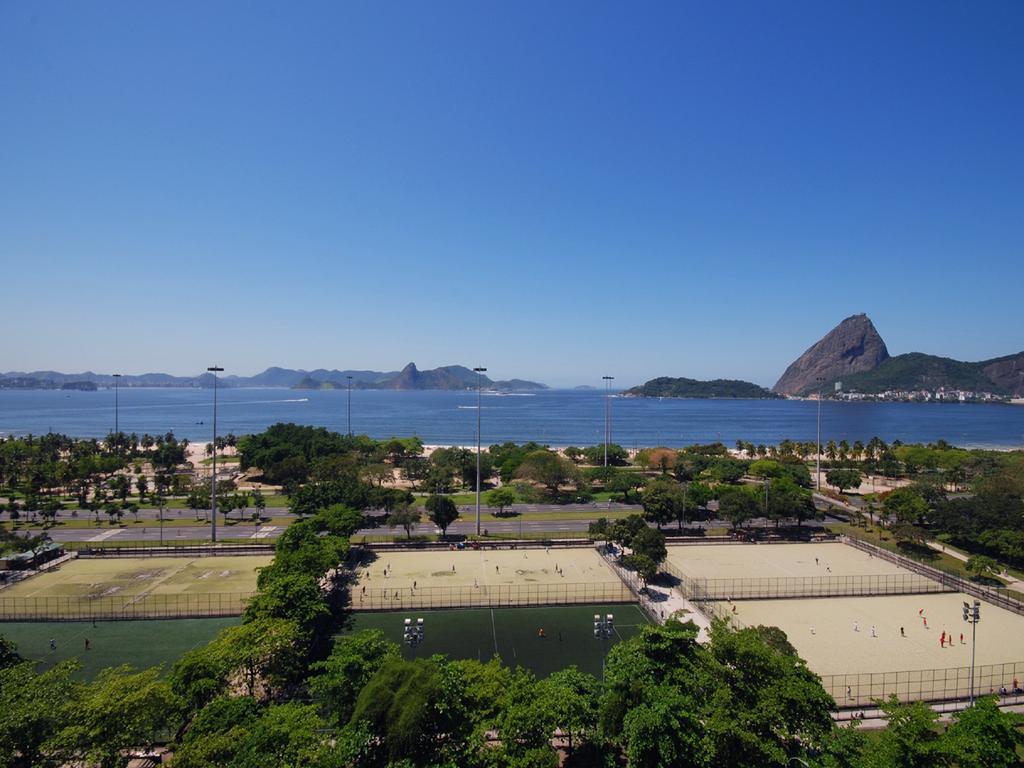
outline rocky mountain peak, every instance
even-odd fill
[[[806,351],[789,366],[773,388],[778,393],[788,395],[805,395],[818,389],[820,383],[829,384],[850,374],[871,370],[890,357],[885,344],[867,314],[857,314],[845,319]]]

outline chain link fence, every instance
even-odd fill
[[[213,543],[208,540],[181,540],[162,544],[144,541],[130,542],[104,541],[98,542],[60,542],[60,546],[67,551],[77,552],[80,557],[151,557],[185,556],[260,555],[272,554],[274,550],[274,542],[254,542],[250,540],[224,540]]]
[[[1024,603],[1006,594],[1005,590],[985,586],[900,555],[855,537],[843,536],[841,540],[854,547],[886,560],[914,573],[920,574],[932,579],[946,587],[952,592],[963,592],[1020,615],[1024,615]]]
[[[858,707],[872,705],[877,699],[884,699],[894,694],[902,701],[936,701],[965,699],[970,697],[970,666],[957,668],[912,670],[892,672],[821,675],[822,684],[840,707]],[[975,695],[998,695],[1005,700],[1018,698],[1024,702],[1024,691],[1021,687],[1024,676],[1024,661],[989,665],[978,665],[975,669]]]
[[[471,585],[404,588],[372,587],[354,587],[351,596],[351,609],[359,611],[375,611],[421,609],[508,607],[585,604],[626,603],[635,601],[633,595],[623,583],[578,583]]]
[[[911,573],[820,576],[810,577],[727,578],[709,579],[684,577],[683,586],[684,595],[691,597],[698,595],[712,600],[810,598],[823,597],[874,596],[939,593],[954,592],[953,588],[922,575]]]
[[[0,621],[71,621],[225,617],[241,615],[254,592],[241,593],[189,593],[162,594],[89,596],[0,596]]]

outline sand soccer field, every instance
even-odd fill
[[[765,600],[739,600],[715,605],[730,612],[741,625],[769,625],[781,628],[811,669],[822,676],[827,688],[841,705],[849,695],[857,706],[868,703],[871,698],[895,693],[905,698],[950,698],[967,695],[972,644],[971,626],[962,619],[962,602],[975,599],[959,593],[940,594]],[[977,690],[986,693],[1003,685],[1011,689],[1013,680],[1024,681],[1024,617],[982,601],[976,648]]]
[[[551,549],[535,548],[490,550],[432,550],[371,553],[355,571],[357,582],[352,595],[352,608],[367,610],[393,609],[405,607],[435,607],[535,605],[595,602],[620,602],[632,599],[630,593],[592,547]]]
[[[683,572],[697,578],[714,579],[747,578],[774,578],[883,575],[907,572],[896,565],[840,542],[817,543],[680,545],[668,547],[668,561]]]

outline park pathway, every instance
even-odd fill
[[[659,612],[662,624],[674,618],[681,622],[692,621],[698,628],[698,642],[705,643],[710,642],[710,619],[700,611],[687,599],[683,598],[675,588],[650,583],[646,588],[646,592],[651,595],[653,604]]]
[[[963,562],[967,562],[969,556],[955,549],[948,547],[940,542],[934,541],[927,541],[928,547],[936,551],[939,551]],[[996,576],[1008,582],[1006,586],[1012,589],[1020,591],[1024,591],[1024,582],[1010,574],[1005,568]]]

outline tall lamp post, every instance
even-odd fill
[[[115,427],[114,434],[116,439],[119,432],[119,379],[122,377],[120,373],[113,374],[115,391]]]
[[[972,661],[970,673],[970,701],[973,705],[975,698],[975,661],[976,639],[976,630],[977,624],[980,620],[980,601],[975,599],[972,605],[966,601],[963,602],[963,620],[971,624],[972,628]]]
[[[213,455],[211,489],[211,497],[212,543],[217,541],[216,516],[217,512],[216,502],[217,480],[217,448],[216,444],[217,436],[217,373],[223,372],[224,368],[217,366],[208,367],[207,371],[213,373],[214,384],[213,389],[214,396],[213,407]]]
[[[481,416],[482,394],[482,373],[488,370],[484,367],[474,367],[474,371],[478,374],[477,428],[476,475],[476,533],[479,537],[481,533]]]
[[[608,450],[610,438],[610,381],[614,380],[613,376],[601,376],[605,383],[606,392],[605,405],[605,429],[604,452],[604,467],[607,468],[608,464]]]
[[[347,375],[348,402],[347,406],[348,424],[348,428],[347,432],[349,437],[352,437],[351,414],[351,402],[352,380],[352,375]]]
[[[820,462],[821,448],[821,412],[822,390],[824,379],[823,377],[815,377],[818,384],[817,422],[816,464],[816,490],[820,492],[821,488]]]

